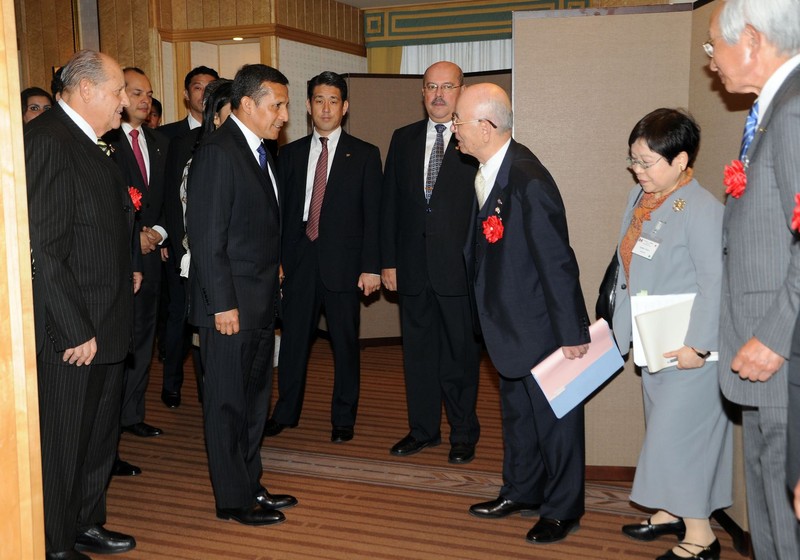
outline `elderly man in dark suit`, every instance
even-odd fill
[[[302,407],[309,352],[323,305],[334,354],[334,386],[331,408],[332,442],[341,443],[353,439],[359,394],[360,366],[359,334],[361,293],[368,296],[380,288],[379,232],[380,194],[382,175],[379,149],[346,133],[340,126],[349,106],[346,81],[334,72],[324,72],[308,81],[306,106],[314,125],[313,133],[282,148],[280,154],[281,185],[283,190],[282,262],[285,278],[282,285],[283,324],[279,368],[279,398],[264,435],[271,436],[298,423]]]
[[[481,164],[475,180],[477,218],[474,218],[464,253],[469,277],[473,284],[477,313],[488,352],[500,376],[504,445],[503,486],[497,499],[470,507],[471,515],[492,519],[539,508],[540,519],[527,534],[528,542],[549,543],[563,539],[576,528],[584,510],[584,409],[580,405],[558,420],[531,374],[531,368],[559,348],[568,359],[581,358],[588,349],[589,323],[579,281],[579,269],[569,242],[565,211],[558,188],[547,170],[529,149],[513,140],[511,103],[506,93],[494,84],[480,84],[466,88],[458,101],[452,124],[461,151],[474,156]]]
[[[46,554],[47,559],[89,559],[78,550],[96,553],[123,552],[135,548],[135,538],[103,528],[106,520],[105,496],[119,435],[119,417],[124,361],[130,347],[132,327],[131,213],[135,210],[122,175],[107,155],[108,146],[98,139],[109,130],[119,127],[122,111],[129,104],[122,70],[111,57],[92,51],[80,51],[63,67],[63,94],[55,107],[25,127],[25,148],[37,346]]]
[[[262,465],[259,451],[270,399],[273,365],[274,327],[279,286],[280,228],[279,192],[274,166],[262,139],[276,139],[288,118],[288,80],[279,70],[260,64],[242,66],[232,84],[231,115],[195,152],[188,179],[187,230],[192,252],[190,273],[191,295],[189,321],[199,328],[201,352],[205,370],[203,406],[207,452],[218,517],[250,525],[270,525],[286,520],[280,509],[295,505],[298,501],[290,495],[272,495],[261,485]]]
[[[465,464],[474,459],[480,428],[475,408],[478,384],[480,345],[472,327],[466,274],[462,257],[462,249],[470,223],[474,195],[468,187],[472,183],[477,165],[475,160],[458,152],[449,128],[452,114],[463,84],[463,74],[456,64],[442,61],[430,66],[424,74],[422,96],[428,118],[396,130],[393,135],[385,166],[382,200],[381,239],[382,281],[386,288],[399,294],[408,416],[410,432],[391,448],[391,454],[404,457],[439,444],[442,402],[450,425],[450,463]]]
[[[710,65],[730,93],[759,95],[747,119],[739,160],[741,181],[730,182],[730,170],[726,175],[728,197],[723,222],[723,274],[720,329],[720,386],[725,398],[743,407],[742,416],[749,525],[756,558],[800,559],[800,531],[788,498],[786,484],[786,448],[788,407],[787,374],[793,330],[800,306],[800,243],[791,226],[796,194],[800,193],[800,4],[795,0],[730,0],[721,3],[712,14],[706,51],[711,57]]]

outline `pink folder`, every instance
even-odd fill
[[[554,352],[533,368],[531,372],[548,401],[557,418],[561,418],[582,402],[598,388],[623,367],[623,360],[617,347],[610,329],[605,320],[600,319],[589,327],[591,341],[587,354],[580,359],[568,360],[560,348]]]

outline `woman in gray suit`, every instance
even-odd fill
[[[731,425],[723,409],[717,381],[717,362],[707,360],[717,347],[722,258],[721,227],[724,206],[692,178],[692,167],[699,145],[699,127],[687,113],[671,109],[657,109],[640,120],[630,134],[628,163],[638,182],[631,192],[621,226],[618,255],[620,271],[616,289],[616,307],[613,319],[614,333],[621,351],[626,354],[631,344],[632,321],[630,295],[696,294],[683,346],[666,353],[665,357],[674,359],[676,364],[654,373],[642,367],[642,381],[646,430],[630,500],[656,513],[641,523],[623,526],[626,536],[647,542],[664,535],[675,535],[682,541],[658,559],[682,558],[719,559],[720,546],[708,522],[712,511],[732,504],[732,452]]]

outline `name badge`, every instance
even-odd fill
[[[660,245],[660,242],[648,238],[644,236],[640,236],[632,251],[634,254],[640,256],[649,260],[651,260]]]

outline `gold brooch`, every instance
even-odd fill
[[[686,201],[681,198],[677,198],[673,203],[673,210],[674,212],[678,212],[683,211],[686,205]]]

